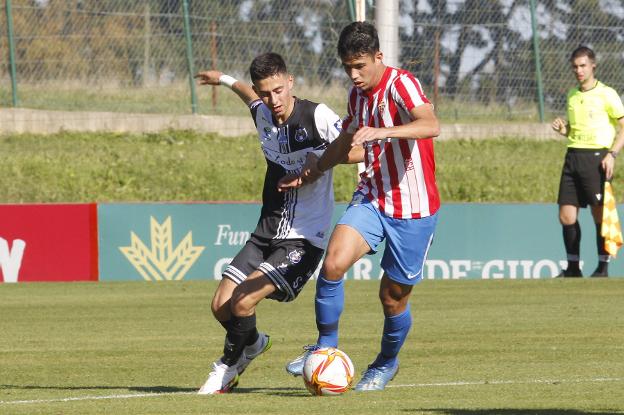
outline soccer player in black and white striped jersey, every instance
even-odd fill
[[[213,369],[199,394],[228,393],[238,382],[239,377],[253,359],[272,346],[269,336],[257,331],[255,309],[260,301],[266,298],[282,301],[293,301],[315,271],[324,253],[333,211],[333,197],[332,174],[328,172],[310,186],[282,188],[279,183],[298,179],[303,171],[313,164],[340,132],[341,119],[325,105],[297,98],[293,94],[293,76],[288,73],[283,58],[274,52],[257,56],[250,65],[250,74],[253,86],[215,70],[200,72],[196,77],[201,85],[227,85],[249,108],[257,130],[259,143],[265,157],[267,165],[262,196],[261,214],[256,228],[245,245],[224,271],[222,280],[214,295],[211,307],[215,317],[226,330],[224,353],[222,357],[213,363]],[[356,148],[349,155],[349,162],[363,161],[363,148]]]

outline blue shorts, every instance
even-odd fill
[[[352,227],[365,239],[371,249],[370,254],[375,254],[380,243],[386,238],[386,247],[382,257],[381,266],[389,278],[398,283],[409,285],[414,285],[422,279],[423,270],[427,254],[432,241],[437,221],[437,213],[428,217],[417,219],[398,219],[386,216],[377,209],[367,198],[356,192],[352,201],[338,223]]]

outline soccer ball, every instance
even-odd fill
[[[350,387],[354,377],[354,367],[349,357],[343,351],[330,347],[325,347],[311,352],[304,362],[303,371],[303,377],[306,387],[310,393],[314,395],[325,396],[339,395],[347,391]]]

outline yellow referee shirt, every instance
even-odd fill
[[[570,128],[568,136],[568,147],[577,148],[610,148],[613,142],[616,133],[617,119],[624,117],[624,104],[615,90],[597,81],[595,87],[583,93],[579,88],[574,88],[569,91],[567,97],[567,111]]]

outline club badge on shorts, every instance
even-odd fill
[[[295,249],[295,250],[289,252],[287,256],[289,260],[292,264],[296,264],[300,262],[302,258],[303,254],[303,251],[299,249]]]

